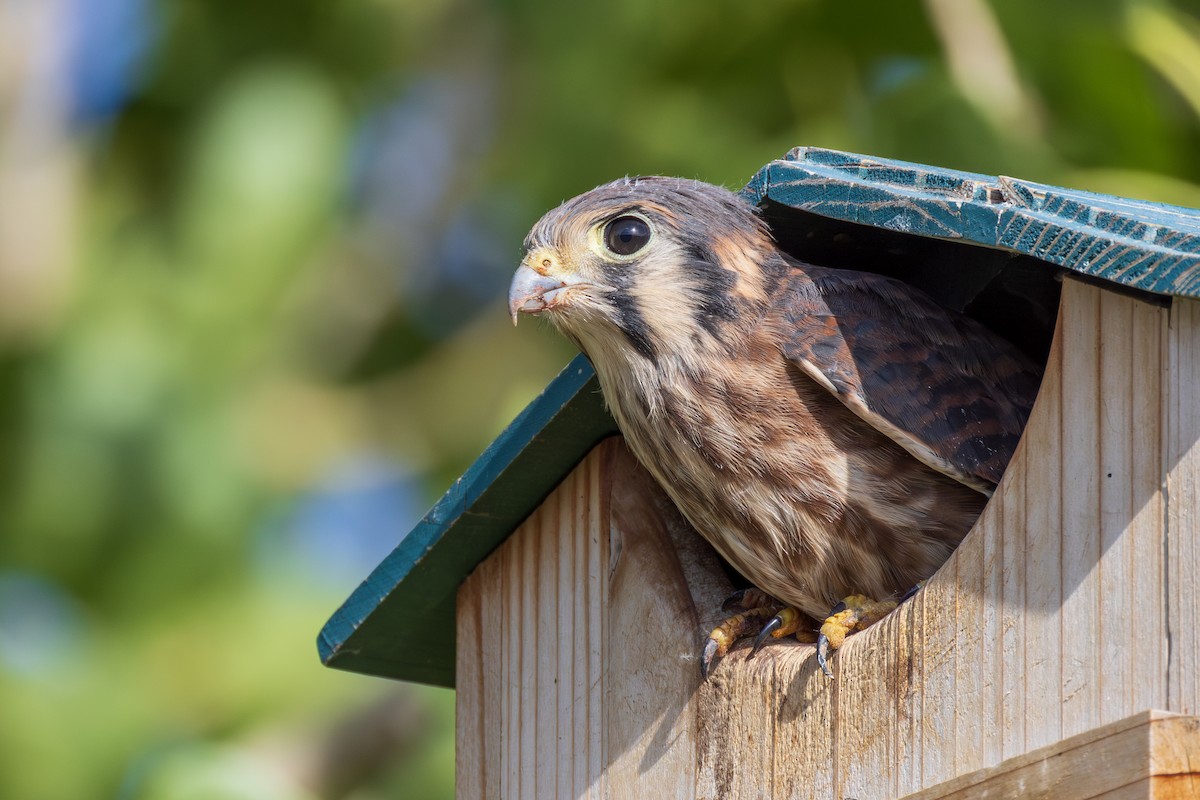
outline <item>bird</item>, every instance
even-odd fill
[[[808,264],[781,250],[757,207],[728,189],[696,180],[646,175],[615,180],[568,200],[541,217],[524,240],[524,254],[510,284],[509,309],[515,325],[521,313],[543,317],[586,355],[594,367],[607,406],[631,451],[699,534],[759,591],[740,595],[733,604],[742,610],[713,631],[704,644],[702,672],[737,639],[774,614],[756,641],[793,632],[804,616],[825,621],[818,639],[818,664],[832,677],[826,658],[845,636],[882,616],[944,563],[980,514],[1015,450],[1038,389],[1041,371],[1022,351],[977,321],[941,306],[913,285],[872,272]]]

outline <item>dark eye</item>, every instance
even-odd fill
[[[651,232],[647,223],[640,218],[632,216],[623,216],[609,222],[604,231],[604,241],[607,248],[615,254],[624,256],[635,253],[645,246],[650,238]]]

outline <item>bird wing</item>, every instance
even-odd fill
[[[990,496],[1016,448],[1040,383],[1040,370],[1013,346],[973,320],[945,310],[920,291],[904,283],[875,274],[799,265],[779,294],[785,356],[813,380],[840,399],[853,412],[930,467]]]

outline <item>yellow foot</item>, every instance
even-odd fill
[[[876,601],[862,595],[850,595],[836,605],[821,627],[817,642],[817,663],[827,677],[833,679],[833,674],[827,662],[829,651],[840,648],[849,634],[863,630],[881,619],[897,607],[896,600]]]
[[[750,635],[760,628],[763,621],[772,616],[779,609],[777,605],[749,609],[727,618],[710,633],[703,647],[701,659],[701,671],[703,679],[707,678],[714,662],[718,658],[723,657],[737,640]]]
[[[813,643],[817,641],[817,634],[815,622],[811,617],[792,606],[786,606],[778,611],[763,627],[752,646],[751,656],[755,655],[766,642],[768,638],[779,639],[793,634],[798,641],[806,643]]]
[[[751,588],[735,593],[723,605],[723,611],[741,610],[729,617],[711,632],[704,645],[701,661],[702,677],[707,678],[716,659],[725,655],[739,639],[757,634],[750,656],[754,656],[769,638],[777,639],[794,634],[799,641],[811,643],[816,641],[816,621],[794,608],[784,606],[781,602],[757,589]]]

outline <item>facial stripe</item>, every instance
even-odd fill
[[[618,326],[636,351],[642,356],[652,362],[656,361],[657,354],[649,324],[631,296],[625,293],[620,293],[614,299],[615,306],[618,314]]]
[[[693,243],[685,249],[689,262],[688,277],[696,281],[698,285],[696,292],[699,302],[695,310],[695,320],[711,334],[718,336],[723,323],[736,319],[738,312],[737,304],[732,295],[732,291],[737,282],[737,276],[725,269],[701,245]]]
[[[751,208],[735,195],[709,186],[683,180],[650,178],[621,180],[569,201],[546,215],[532,230],[526,247],[544,245],[559,250],[561,266],[584,280],[611,287],[613,292],[593,308],[600,318],[567,308],[551,319],[565,331],[577,325],[603,325],[604,315],[613,333],[619,331],[639,357],[653,361],[665,354],[721,346],[741,320],[758,319],[748,308],[764,301],[759,280],[752,280],[752,264],[725,264],[723,258],[737,254],[743,261],[754,261],[757,254],[771,254],[769,235]],[[611,219],[631,214],[644,217],[655,231],[651,242],[631,259],[619,259],[606,252],[600,231]]]

